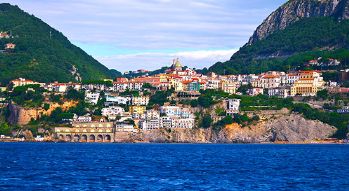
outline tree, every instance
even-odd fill
[[[44,103],[44,108],[46,111],[50,108],[50,104]]]
[[[198,100],[191,100],[190,103],[191,107],[197,107],[198,105]]]
[[[84,100],[85,94],[84,96],[84,92],[80,92],[72,88],[69,88],[67,92],[65,97],[68,99],[72,100],[76,100],[76,101],[80,100]]]
[[[328,99],[329,95],[328,90],[324,89],[325,90],[318,91],[317,94],[317,98],[320,98],[324,100]]]
[[[198,99],[198,104],[203,107],[206,108],[208,108],[214,103],[212,97],[210,96],[203,95],[205,96],[200,96]]]
[[[202,128],[209,128],[210,127],[212,123],[212,119],[210,115],[204,115],[202,121],[202,125],[201,123]]]
[[[148,83],[144,83],[142,87],[142,89],[145,89],[156,90],[156,88],[150,84]]]
[[[163,105],[164,103],[169,101],[168,97],[171,95],[172,91],[157,91],[154,95],[150,97],[149,104],[149,106],[152,106],[157,104],[158,105]]]
[[[246,84],[248,85],[242,85],[238,88],[238,92],[242,93],[242,94],[246,95],[248,90],[253,88],[251,84]]]
[[[0,126],[0,135],[6,135],[7,136],[11,134],[11,130],[10,126],[6,123],[1,123]]]

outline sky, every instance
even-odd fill
[[[192,68],[199,68],[208,67],[219,61],[226,61],[242,46],[246,43],[257,26],[273,11],[287,0],[8,0],[7,2],[18,6],[27,12],[34,15],[63,33],[71,42],[84,50],[110,69],[116,69],[122,72],[140,69],[152,70],[171,65],[172,59],[179,58],[183,64]]]

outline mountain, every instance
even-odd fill
[[[51,27],[38,18],[23,11],[18,7],[3,2],[0,6],[0,31],[8,35],[4,35],[0,39],[0,50],[4,48],[9,42],[15,44],[14,49],[1,50],[0,55],[0,82],[5,83],[15,78],[22,77],[42,82],[59,81],[64,82],[82,80],[97,80],[117,76],[122,74],[114,70],[111,71],[106,67],[97,61],[91,56],[87,54],[81,49],[73,44],[60,32]]]
[[[256,30],[247,44],[242,47],[238,52],[233,55],[229,61],[223,63],[221,62],[215,64],[209,70],[214,72],[231,74],[238,73],[256,73],[267,70],[287,70],[291,68],[298,67],[305,62],[318,57],[324,56],[327,58],[338,58],[345,64],[349,64],[349,20],[349,0],[291,0],[280,7],[264,20],[264,21]]]

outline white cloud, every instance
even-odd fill
[[[83,49],[109,67],[119,69],[123,71],[138,68],[155,69],[164,64],[168,64],[174,55],[163,52],[174,52],[171,50],[198,50],[199,52],[186,52],[182,55],[185,62],[196,67],[200,67],[212,65],[217,61],[224,61],[231,56],[213,51],[206,52],[200,50],[223,50],[236,49],[246,43],[256,27],[275,9],[287,0],[251,0],[247,1],[241,0],[48,0],[6,0],[10,3],[16,4],[27,12],[40,18],[67,36],[73,43],[81,45]],[[113,47],[116,51],[106,50],[108,57],[101,57],[106,55],[105,50],[98,49],[99,46]],[[125,50],[132,52],[140,52],[142,55],[124,55]],[[149,56],[148,52],[159,52],[160,56],[153,53]],[[202,55],[211,55],[206,57]]]
[[[179,58],[183,64],[189,67],[194,68],[198,68],[209,67],[213,63],[224,60],[227,60],[238,50],[234,49],[230,49],[228,50],[212,50],[194,51],[178,52],[170,53],[152,52],[148,52],[133,54],[126,54],[109,56],[97,57],[100,62],[111,68],[115,68],[123,72],[132,70],[143,69],[153,70],[158,69],[164,66],[169,66],[173,58]]]

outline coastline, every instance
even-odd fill
[[[286,141],[264,142],[249,142],[251,143],[243,142],[190,142],[161,142],[139,141],[132,141],[110,142],[71,142],[55,140],[46,140],[42,141],[28,140],[20,140],[17,138],[13,139],[0,139],[0,143],[65,143],[86,144],[213,144],[211,145],[218,144],[234,145],[243,144],[252,144],[250,145],[257,144],[265,144],[286,145],[313,145],[340,144],[349,144],[348,140],[344,140],[332,139],[325,140],[305,141],[300,141],[290,142]]]

